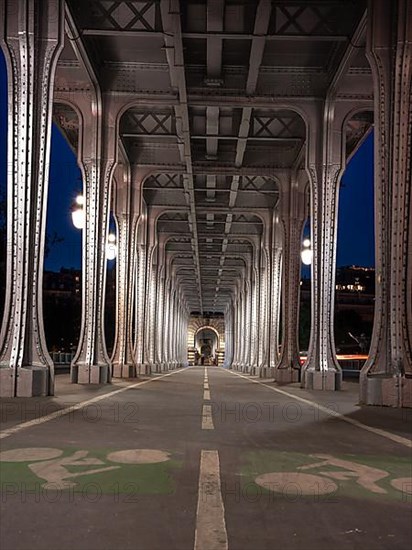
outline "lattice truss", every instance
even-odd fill
[[[250,137],[273,138],[295,139],[298,141],[304,139],[305,133],[305,129],[303,121],[301,117],[292,112],[287,113],[280,115],[265,113],[260,114],[258,110],[254,110],[250,127]]]
[[[352,17],[348,15],[348,7],[341,3],[335,2],[333,6],[319,2],[307,5],[302,2],[298,6],[296,2],[286,2],[281,5],[274,3],[272,10],[272,16],[269,28],[269,34],[285,35],[322,36],[332,36],[349,34],[352,24]]]
[[[174,174],[163,173],[151,176],[146,180],[145,185],[145,189],[178,189],[183,187],[183,177],[179,174]]]
[[[167,110],[154,112],[153,111],[133,109],[129,109],[122,118],[121,128],[120,130],[121,134],[129,134],[139,136],[149,136],[176,135],[176,127],[175,118],[172,112]]]
[[[141,1],[96,0],[87,0],[83,2],[83,8],[85,16],[85,22],[92,28],[110,29],[120,31],[162,31],[159,2],[157,0]]]

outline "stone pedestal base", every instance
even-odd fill
[[[110,365],[84,365],[81,364],[77,365],[71,365],[71,382],[81,384],[102,384],[111,383]]]
[[[18,369],[17,374],[17,379],[16,390],[14,383],[14,370],[8,367],[0,368],[0,397],[32,397],[53,395],[53,389],[50,385],[50,377],[48,367],[23,367]]]
[[[306,370],[302,375],[302,382],[301,386],[306,389],[336,391],[341,389],[342,373],[339,371],[320,371]]]
[[[137,375],[149,376],[152,374],[151,365],[146,363],[147,364],[140,364],[136,365],[136,369]]]
[[[113,365],[112,376],[116,378],[135,378],[136,376],[136,366],[134,365],[123,365],[114,363]]]
[[[0,370],[0,397],[15,397],[14,390],[14,370],[9,367],[2,367]]]
[[[266,367],[261,367],[259,371],[259,377],[262,378],[274,378],[275,374],[275,368],[273,367],[268,367],[264,366]]]
[[[276,382],[279,384],[287,384],[292,383],[299,382],[300,378],[300,372],[298,369],[290,368],[280,368],[275,370],[274,377]]]
[[[400,377],[395,377],[366,376],[361,378],[360,383],[360,400],[362,404],[383,406],[400,407],[412,407],[412,378]]]

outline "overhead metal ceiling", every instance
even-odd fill
[[[294,103],[325,98],[342,60],[350,51],[350,63],[341,81],[337,97],[354,96],[370,98],[372,94],[370,70],[364,54],[364,0],[271,1],[221,0],[172,0],[130,1],[108,0],[68,0],[68,7],[102,90],[119,94],[133,94],[137,102],[124,113],[120,122],[120,138],[131,165],[152,167],[153,173],[144,183],[144,198],[150,211],[166,208],[158,221],[158,232],[168,234],[166,249],[180,268],[189,306],[196,311],[223,312],[238,279],[245,270],[245,261],[264,229],[261,217],[270,216],[277,203],[285,169],[305,166],[306,124],[293,107]],[[68,40],[58,66],[56,89],[88,89],[84,71]],[[348,154],[352,153],[373,121],[360,117],[348,131]],[[56,106],[55,118],[74,145],[73,121],[64,106]]]

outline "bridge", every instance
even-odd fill
[[[334,289],[338,187],[345,166],[373,126],[375,130],[376,255],[377,275],[375,325],[370,356],[361,374],[360,395],[362,403],[411,406],[411,331],[410,206],[410,12],[404,2],[351,2],[295,2],[153,1],[141,2],[59,1],[40,3],[3,1],[2,43],[9,71],[10,128],[9,133],[10,194],[8,287],[0,350],[2,392],[5,396],[53,394],[53,365],[45,343],[42,316],[41,289],[51,119],[61,128],[76,153],[83,176],[83,318],[79,346],[72,365],[72,382],[103,384],[112,378],[159,372],[187,364],[187,336],[192,316],[222,316],[225,326],[225,367],[287,383],[299,380],[304,388],[339,390],[342,381],[333,340]],[[300,370],[297,341],[301,240],[302,228],[308,217],[311,221],[312,285],[312,323],[308,358]],[[113,211],[118,229],[116,342],[112,358],[107,355],[103,326],[108,212]],[[282,314],[283,340],[278,334]]]
[[[5,445],[0,457],[5,473],[6,528],[2,535],[7,548],[144,548],[247,549],[273,548],[277,539],[281,548],[358,548],[361,542],[367,548],[407,548],[410,543],[409,507],[411,482],[407,408],[412,406],[412,271],[411,142],[412,4],[406,0],[131,0],[0,0],[0,41],[7,65],[9,100],[8,149],[7,287],[0,341],[0,377]],[[333,331],[339,185],[347,164],[372,130],[374,135],[376,283],[374,328],[370,349],[358,383],[343,383]],[[44,337],[42,283],[52,122],[60,128],[77,157],[84,186],[73,213],[82,232],[82,321],[78,346],[68,375],[57,375]],[[308,353],[301,366],[298,344],[301,248],[311,260],[311,329]],[[116,325],[113,355],[108,355],[104,331],[106,264],[109,245],[117,251]],[[116,238],[108,242],[110,213],[116,220]],[[303,228],[310,221],[310,242],[302,244]],[[338,498],[339,514],[324,504]],[[315,531],[322,503],[323,527]],[[18,517],[28,518],[23,532]]]

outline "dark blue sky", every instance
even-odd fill
[[[353,264],[367,266],[374,266],[373,191],[373,137],[369,136],[348,166],[344,175],[340,194],[337,266]],[[81,190],[80,172],[74,155],[57,128],[53,127],[52,140],[48,205],[47,230],[50,234],[57,233],[64,241],[54,245],[45,261],[45,270],[59,270],[61,266],[81,268],[81,232],[72,226],[70,208],[76,193]],[[7,95],[6,72],[3,55],[0,50],[0,187],[5,191],[7,168]]]

